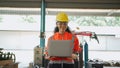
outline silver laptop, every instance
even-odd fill
[[[50,40],[48,43],[48,55],[51,56],[65,57],[71,57],[73,49],[73,44],[72,40]]]

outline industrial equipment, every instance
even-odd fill
[[[81,32],[73,32],[74,35],[89,36],[91,38],[89,39],[93,39],[97,40],[98,44],[99,42],[99,41],[95,32],[85,31]],[[86,41],[84,39],[84,45],[83,43],[84,47],[84,62],[85,68],[89,67],[87,66],[88,62],[88,45]],[[82,48],[81,54],[80,52],[79,55],[79,61],[75,63],[75,68],[83,68],[83,52],[82,54],[83,50],[83,46],[81,46],[82,44],[80,44],[81,49]],[[76,65],[77,63],[77,67]]]
[[[16,61],[16,57],[15,54],[14,54],[11,52],[3,52],[3,48],[0,48],[0,67],[5,68],[18,68],[18,63],[14,62]]]

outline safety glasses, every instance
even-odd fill
[[[69,24],[66,22],[57,22],[57,25],[64,25],[65,26]]]

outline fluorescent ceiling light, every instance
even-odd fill
[[[58,11],[71,12],[109,12],[113,11],[116,12],[120,12],[120,9],[64,9],[50,8],[46,8],[46,11],[56,11],[60,12]],[[29,11],[40,11],[42,9],[38,8],[13,8],[5,7],[7,8],[0,7],[0,10],[16,10]]]
[[[63,12],[67,12],[68,14],[75,15],[80,15],[85,16],[83,15],[88,16],[86,15],[90,16],[89,15],[95,16],[93,15],[98,16],[96,15],[101,16],[120,16],[120,9],[64,9],[60,8],[62,9],[54,8],[46,8],[46,14],[49,15],[54,15],[58,12],[62,11]],[[9,14],[7,13],[12,14],[36,14],[36,15],[40,14],[41,8],[13,8],[5,7],[7,8],[0,7],[0,14],[7,14],[5,13]]]
[[[71,12],[110,12],[112,10],[110,9],[57,9],[53,8],[55,9],[49,8],[48,7],[47,11],[58,11]]]
[[[0,10],[9,10],[13,11],[13,10],[26,11],[40,11],[40,8],[8,8],[10,7],[2,8],[0,6]]]

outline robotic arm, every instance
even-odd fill
[[[95,32],[92,32],[92,36],[91,34],[90,39],[94,39],[97,40],[98,44],[99,42],[98,38]]]
[[[81,32],[76,32],[73,34],[78,35],[89,36],[91,38],[89,39],[94,39],[99,43],[98,37],[97,36],[95,32],[85,31]]]

